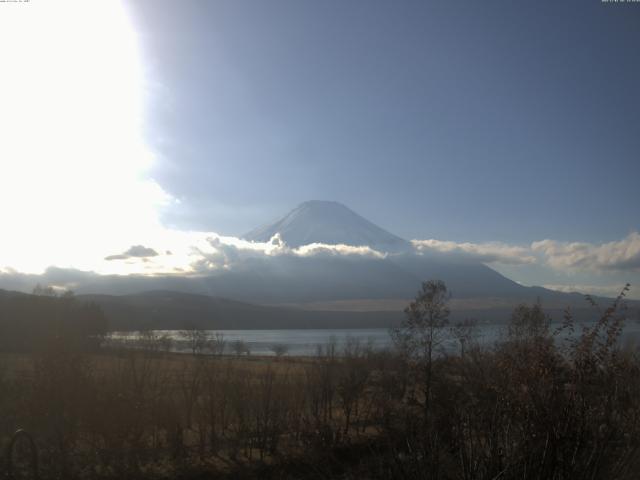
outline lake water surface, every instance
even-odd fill
[[[347,342],[356,340],[361,344],[370,346],[374,349],[383,349],[393,346],[388,329],[375,328],[373,329],[298,329],[276,330],[220,330],[207,332],[212,336],[217,333],[222,334],[226,345],[226,353],[232,353],[230,345],[235,341],[240,340],[246,343],[252,355],[274,355],[272,349],[274,345],[285,345],[288,350],[286,354],[296,356],[316,355],[318,346],[334,343],[338,351],[342,350]],[[505,331],[505,325],[480,325],[476,327],[475,340],[481,345],[490,345],[504,337]],[[624,345],[640,344],[640,323],[630,321],[626,323],[620,342]],[[181,331],[167,330],[153,332],[159,336],[165,335],[173,339],[173,351],[188,351],[188,346]],[[140,338],[140,334],[136,332],[116,332],[111,335],[111,341],[116,343],[125,342],[133,342]],[[454,340],[450,340],[444,343],[444,348],[449,351],[459,348],[459,344]],[[551,330],[555,329],[558,325],[552,325]],[[579,332],[579,327],[575,330]]]

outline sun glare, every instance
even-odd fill
[[[0,191],[0,221],[2,225],[0,267],[11,267],[20,271],[37,273],[52,264],[90,270],[105,254],[130,245],[130,238],[146,239],[160,228],[156,209],[168,198],[159,186],[144,176],[153,158],[143,139],[144,78],[135,33],[123,5],[117,1],[94,2],[68,0],[5,4],[0,19],[0,57],[2,61],[0,100],[0,161],[2,172]]]

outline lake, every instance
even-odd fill
[[[364,345],[369,345],[374,349],[384,349],[392,346],[389,330],[381,328],[371,329],[298,329],[276,330],[219,330],[207,332],[212,336],[217,333],[222,334],[227,345],[224,353],[232,353],[230,344],[235,341],[240,340],[246,343],[252,355],[274,355],[272,349],[274,345],[285,345],[288,349],[287,354],[294,356],[307,356],[316,354],[318,345],[325,345],[331,342],[335,343],[338,351],[342,350],[347,342],[355,340]],[[476,341],[482,345],[490,345],[504,336],[505,325],[479,325],[476,329]],[[620,342],[624,345],[640,344],[640,323],[633,321],[628,321],[623,332]],[[153,331],[156,336],[166,335],[173,340],[173,351],[182,352],[189,351],[186,341],[181,331],[169,330]],[[134,342],[141,337],[139,332],[114,332],[109,338],[110,342],[117,344]],[[443,345],[446,351],[456,351],[460,345],[454,340],[449,340]],[[551,330],[555,329],[558,325],[552,323]],[[579,327],[575,330],[579,332]]]

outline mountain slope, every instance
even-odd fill
[[[78,295],[80,300],[93,302],[101,307],[109,322],[109,330],[116,331],[154,329],[283,329],[316,328],[361,328],[386,327],[396,324],[402,317],[402,312],[311,312],[295,308],[257,305],[210,296],[171,291],[151,291],[119,296],[109,295]]]
[[[245,239],[254,241],[267,242],[276,234],[280,234],[281,238],[290,246],[297,247],[314,243],[337,244],[343,244],[355,246],[368,246],[377,250],[387,252],[404,251],[410,248],[409,242],[381,228],[357,214],[347,207],[337,202],[316,200],[304,202],[282,218],[274,223],[258,228],[244,235]]]

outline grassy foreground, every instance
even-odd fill
[[[621,349],[617,344],[624,318],[617,314],[617,303],[603,312],[597,325],[585,329],[574,325],[569,312],[561,328],[553,332],[540,306],[520,306],[514,314],[503,341],[483,350],[474,343],[473,324],[443,330],[440,315],[449,313],[430,300],[426,310],[413,303],[394,351],[375,351],[353,340],[338,353],[333,345],[322,346],[314,358],[259,358],[213,355],[189,355],[164,352],[159,340],[142,350],[124,349],[90,353],[57,341],[34,353],[0,355],[0,437],[5,444],[16,427],[26,428],[34,437],[39,453],[40,478],[90,479],[157,478],[390,479],[513,479],[638,478],[640,471],[640,358],[634,349]],[[462,347],[458,355],[436,354],[439,335],[445,331],[455,336]],[[14,452],[16,470],[28,470],[29,458],[23,441]]]

